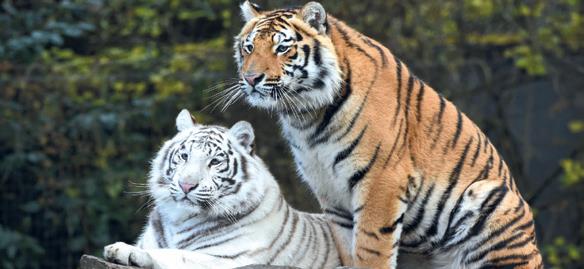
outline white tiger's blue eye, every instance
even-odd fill
[[[215,166],[219,164],[220,162],[218,159],[214,158],[210,161],[209,165],[211,166]]]
[[[186,161],[188,158],[188,154],[184,153],[183,153],[180,155],[182,159]]]

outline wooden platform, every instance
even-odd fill
[[[80,269],[138,269],[137,267],[129,266],[124,266],[111,263],[105,261],[97,257],[88,255],[83,255],[80,260]],[[300,268],[293,267],[277,266],[261,265],[251,265],[238,268],[236,269],[300,269]]]

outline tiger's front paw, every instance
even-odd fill
[[[117,242],[115,243],[104,247],[104,258],[108,261],[119,264],[124,265],[136,266],[143,268],[153,268],[153,261],[150,255],[144,250],[140,248],[121,242]]]

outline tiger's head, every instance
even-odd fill
[[[247,1],[241,5],[242,15],[246,23],[241,32],[235,39],[234,50],[239,72],[240,88],[249,104],[271,110],[292,112],[320,108],[333,102],[335,97],[339,92],[342,79],[338,61],[334,47],[328,33],[327,14],[320,3],[311,2],[298,9],[285,9],[262,12],[254,5]]]
[[[179,132],[171,139],[165,142],[152,163],[149,184],[150,192],[157,206],[163,206],[167,208],[166,212],[179,212],[191,214],[203,213],[207,215],[218,216],[232,216],[255,207],[259,204],[267,187],[271,186],[270,181],[265,180],[272,177],[261,161],[254,153],[254,133],[252,127],[248,122],[242,121],[238,122],[229,129],[219,126],[212,126],[196,124],[188,111],[183,109],[176,119],[176,125]]]

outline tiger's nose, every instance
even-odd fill
[[[244,78],[251,87],[252,85],[252,87],[259,83],[263,79],[265,75],[263,74],[249,73],[245,73],[244,76]]]
[[[187,183],[179,181],[179,185],[185,194],[187,194],[198,186],[198,184],[195,184]]]

